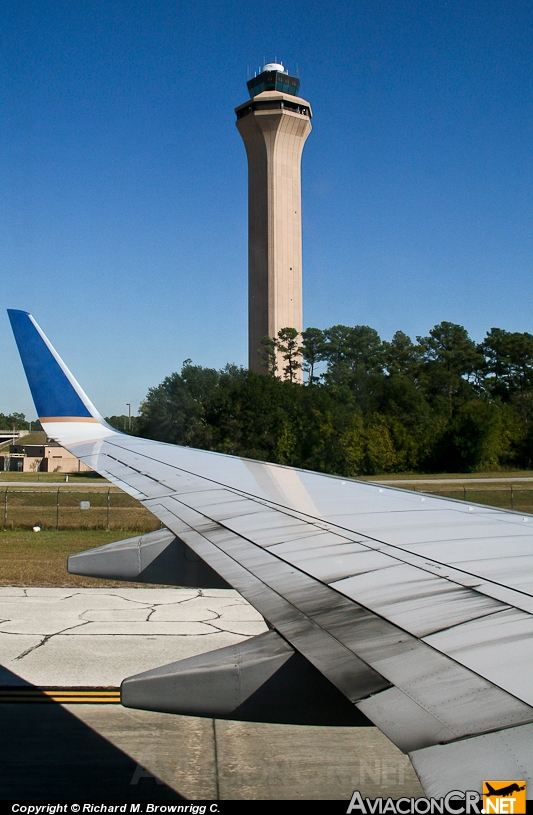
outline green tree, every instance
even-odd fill
[[[413,344],[409,336],[401,331],[397,331],[390,342],[384,341],[382,346],[383,364],[386,371],[389,375],[408,375],[415,376],[423,359],[424,350],[422,346]]]
[[[129,416],[125,414],[120,415],[113,415],[105,418],[106,422],[116,429],[132,435],[136,435],[138,422],[139,420],[137,416]]]
[[[308,374],[308,384],[311,385],[317,382],[319,378],[314,375],[317,364],[324,359],[324,345],[325,341],[324,332],[317,328],[311,327],[302,331],[302,339],[303,343],[302,347],[303,365],[304,369]]]
[[[285,327],[278,331],[276,346],[286,364],[283,370],[284,378],[290,382],[296,381],[297,371],[301,369],[302,365],[301,360],[302,350],[298,342],[299,333],[295,328],[289,327]]]
[[[25,430],[42,431],[42,428],[38,420],[30,421],[26,420],[25,414],[18,412],[14,412],[9,414],[0,413],[0,430],[11,430],[14,428],[17,430]]]
[[[386,421],[383,417],[378,414],[371,415],[365,427],[365,451],[364,468],[366,473],[370,474],[374,474],[393,471],[397,461],[396,453],[390,431]]]
[[[477,348],[463,327],[443,321],[415,344],[399,330],[390,341],[381,343],[378,333],[368,326],[335,326],[324,331],[311,328],[302,333],[302,348],[298,349],[298,335],[295,329],[283,329],[276,338],[266,338],[267,369],[270,377],[230,365],[219,371],[194,365],[186,359],[180,373],[175,373],[150,390],[141,409],[139,434],[170,442],[347,476],[409,470],[438,470],[467,471],[496,466],[533,466],[533,336],[492,328],[482,345]],[[311,387],[295,387],[299,350],[302,355]],[[277,377],[276,359],[284,357],[284,379]],[[315,365],[324,360],[326,373],[318,378]]]
[[[158,386],[149,390],[147,397],[140,409],[139,434],[164,441],[207,449],[211,447],[212,426],[208,418],[208,414],[221,374],[215,370],[192,365],[191,360],[186,360],[183,365],[181,374],[175,373],[168,377]]]
[[[494,469],[498,466],[501,447],[501,411],[498,405],[479,399],[472,399],[459,407],[441,440],[437,449],[437,468],[453,472],[467,472],[482,469]]]
[[[349,387],[356,397],[358,404],[364,409],[371,407],[373,397],[380,389],[384,375],[383,367],[382,346],[379,334],[369,326],[355,326],[351,328],[340,325],[325,330],[324,358],[327,362],[327,370],[324,377],[326,384]]]
[[[485,355],[487,376],[486,381],[486,387],[492,394],[505,400],[509,399],[515,394],[522,394],[533,389],[533,335],[526,332],[508,332],[502,329],[491,328],[480,347],[480,351]]]
[[[275,377],[278,369],[277,356],[278,342],[277,338],[273,338],[266,336],[261,339],[261,347],[258,351],[261,363],[267,373],[273,377]]]
[[[463,401],[472,395],[472,381],[480,379],[484,366],[484,358],[463,326],[444,321],[433,328],[427,337],[416,337],[423,350],[423,365],[421,369],[420,380],[430,396],[445,400],[449,417],[453,417],[454,407],[457,401]]]

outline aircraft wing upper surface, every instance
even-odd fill
[[[452,789],[480,789],[482,778],[533,780],[533,528],[533,517],[306,471],[131,437],[106,425],[30,315],[11,311],[10,317],[41,422],[47,433],[102,475],[142,502],[165,526],[256,608],[288,645],[310,663],[411,758],[427,794],[440,796]]]

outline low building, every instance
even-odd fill
[[[64,473],[85,472],[91,471],[90,467],[60,445],[48,438],[43,431],[27,434],[21,442],[9,446],[9,451],[0,456],[0,471],[25,472],[60,472]]]

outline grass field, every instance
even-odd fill
[[[498,480],[510,482],[514,479],[533,479],[533,471],[529,470],[505,470],[503,471],[489,471],[465,473],[389,473],[381,475],[361,476],[362,480],[383,482],[388,481],[399,481],[403,480],[416,481],[453,480],[455,481],[468,482],[472,480],[484,479]]]
[[[15,482],[23,484],[26,482],[53,483],[96,484],[100,486],[107,485],[108,481],[94,472],[78,473],[66,473],[24,472],[0,471],[0,489],[2,482]]]
[[[151,531],[159,528],[159,521],[135,499],[118,489],[111,487],[105,490],[76,488],[72,489],[66,485],[55,488],[46,485],[38,488],[18,487],[0,488],[0,528],[10,529],[39,527],[43,529],[74,530],[90,529]]]
[[[82,587],[113,587],[136,586],[141,584],[103,580],[68,574],[66,567],[66,558],[76,552],[106,544],[121,538],[131,537],[138,533],[131,530],[123,530],[118,536],[116,531],[92,530],[65,531],[45,530],[35,534],[32,530],[16,529],[0,530],[0,586]]]
[[[425,494],[465,501],[472,504],[482,504],[527,513],[533,513],[533,481],[530,485],[514,485],[467,483],[455,485],[445,484],[441,486],[436,484],[421,484],[417,487],[413,485],[394,485],[400,488],[409,489],[419,491]]]
[[[467,489],[466,494],[466,498],[461,492],[455,491],[443,491],[435,492],[434,494],[466,501],[472,503],[484,504],[505,509],[511,509],[517,512],[529,513],[533,513],[533,489],[526,489],[519,487],[514,487],[512,491],[508,488],[501,489],[495,488],[483,490],[475,489]]]
[[[365,480],[401,489],[405,489],[442,497],[465,501],[474,504],[483,504],[524,513],[533,513],[533,471],[498,471],[494,472],[463,474],[450,473],[434,474],[389,474],[381,476],[364,477]]]

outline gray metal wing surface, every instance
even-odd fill
[[[40,421],[48,434],[109,480],[141,501],[179,541],[175,552],[190,550],[226,583],[235,587],[265,618],[274,630],[241,650],[223,655],[217,675],[226,682],[228,665],[247,653],[250,687],[297,655],[334,686],[410,757],[427,794],[440,796],[452,789],[480,789],[483,778],[524,779],[533,785],[533,517],[295,469],[126,436],[108,427],[31,316],[24,311],[9,313]],[[150,546],[157,552],[170,533],[160,533]],[[131,540],[121,543],[131,569]],[[209,671],[205,658],[195,676]]]
[[[442,795],[451,788],[479,789],[481,777],[533,778],[531,752],[522,746],[533,743],[533,685],[530,678],[533,661],[533,519],[523,515],[309,472],[113,434],[106,439],[69,446],[85,462],[137,499],[263,614],[270,624],[411,758],[427,793]],[[442,773],[442,765],[452,768],[451,778]]]

